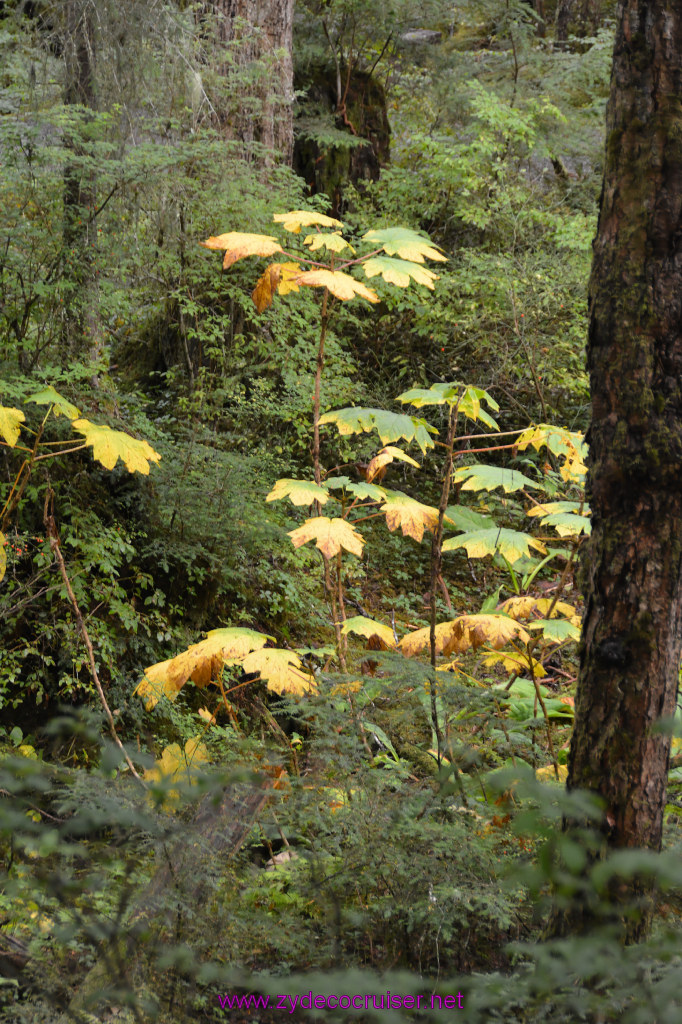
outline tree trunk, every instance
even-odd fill
[[[233,108],[219,112],[223,130],[228,138],[243,140],[248,151],[252,143],[258,143],[273,153],[277,153],[286,164],[291,164],[293,149],[293,79],[292,46],[294,0],[214,0],[210,6],[218,20],[219,41],[229,49],[229,63],[222,69],[235,102]],[[273,158],[261,156],[256,162],[266,163]]]
[[[586,602],[574,728],[569,761],[568,786],[599,792],[606,804],[604,831],[611,847],[660,849],[671,737],[654,731],[655,722],[675,712],[682,638],[682,252],[682,5],[666,0],[620,0],[607,123],[605,174],[589,292],[590,312],[588,355],[592,401],[588,490],[594,528],[582,561]],[[638,921],[626,924],[626,939],[638,939],[648,931],[648,915],[645,911]]]
[[[65,295],[63,321],[63,361],[88,353],[93,360],[101,355],[102,343],[98,293],[94,263],[97,234],[94,217],[96,197],[94,172],[84,168],[85,140],[91,115],[87,112],[95,109],[94,78],[94,52],[93,10],[88,0],[68,0],[65,11],[65,28],[63,42],[65,68],[64,103],[81,109],[75,114],[64,139],[72,157],[64,170],[63,227],[63,246],[65,265]]]
[[[570,34],[582,38],[595,35],[600,25],[602,9],[601,0],[559,0],[556,16],[556,38],[558,42],[565,44]]]

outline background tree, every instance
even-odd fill
[[[607,119],[606,166],[591,278],[588,359],[593,406],[590,430],[589,500],[593,511],[593,531],[584,558],[586,603],[575,721],[569,764],[568,787],[597,791],[606,803],[604,829],[612,846],[660,848],[671,737],[655,730],[658,720],[674,714],[682,643],[682,496],[679,479],[682,444],[682,268],[679,257],[682,168],[679,99],[682,77],[682,9],[666,0],[628,0],[620,5]],[[626,926],[631,939],[642,934],[647,928],[647,914]]]

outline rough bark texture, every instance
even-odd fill
[[[622,0],[619,6],[607,124],[605,176],[591,278],[588,359],[592,397],[588,490],[594,529],[582,563],[586,604],[574,730],[569,763],[568,787],[598,791],[606,801],[605,830],[611,846],[660,848],[671,738],[651,730],[659,718],[674,714],[682,643],[682,181],[682,5],[671,0]],[[647,927],[641,923],[628,930],[631,939]]]
[[[219,40],[228,48],[229,60],[222,73],[234,82],[234,99],[238,99],[233,110],[221,111],[223,128],[229,138],[241,139],[247,146],[255,142],[280,155],[284,163],[291,164],[293,149],[293,75],[292,52],[293,14],[294,0],[214,0],[209,6],[217,17]]]
[[[601,22],[602,6],[601,0],[559,0],[556,16],[556,37],[558,42],[565,43],[570,34],[581,38],[595,35]]]

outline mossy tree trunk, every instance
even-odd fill
[[[682,196],[682,5],[668,0],[620,0],[607,119],[606,164],[590,285],[588,360],[592,398],[588,490],[594,528],[582,562],[586,604],[568,786],[600,793],[606,805],[603,828],[610,847],[660,849],[671,737],[655,731],[657,720],[674,714],[682,643]],[[637,920],[625,923],[625,938],[636,941],[647,933],[649,913],[646,909]],[[566,931],[589,925],[579,914]]]
[[[243,141],[248,151],[254,142],[279,155],[286,164],[291,164],[293,149],[293,76],[292,49],[294,0],[212,0],[206,5],[217,17],[219,41],[227,47],[229,58],[223,70],[232,94],[230,108],[219,112],[223,129],[229,138]],[[268,158],[258,155],[256,163],[268,162]]]

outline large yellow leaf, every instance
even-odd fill
[[[283,295],[300,290],[294,279],[300,274],[300,264],[292,262],[287,263],[273,263],[268,266],[258,281],[252,293],[252,299],[259,313],[264,311],[271,305],[275,291]]]
[[[301,227],[318,226],[343,229],[343,223],[338,220],[314,211],[304,210],[304,211],[299,210],[286,213],[274,214],[273,221],[277,223],[282,223],[285,230],[295,233],[300,233]]]
[[[499,610],[515,619],[522,619],[529,620],[536,607],[536,598],[529,595],[511,597],[499,605]]]
[[[398,645],[402,653],[409,658],[430,646],[430,627],[424,627],[408,634],[402,638]],[[450,638],[452,631],[453,622],[437,623],[435,632],[436,640],[436,653],[443,653],[444,647]]]
[[[361,297],[372,303],[376,303],[380,301],[376,293],[359,282],[351,276],[342,272],[321,269],[303,272],[296,279],[296,284],[314,287],[325,287],[338,298],[345,301],[350,300],[357,296]]]
[[[264,648],[252,652],[245,657],[242,663],[243,670],[248,673],[258,672],[267,685],[268,689],[279,694],[290,693],[301,695],[317,689],[314,678],[310,672],[301,670],[302,661],[294,651],[269,648]]]
[[[497,664],[502,664],[507,671],[516,673],[520,675],[527,673],[528,669],[528,661],[525,655],[519,652],[493,651],[483,659],[483,665],[490,666]],[[548,674],[540,662],[531,657],[534,677],[541,678]]]
[[[152,709],[163,695],[172,701],[189,679],[203,687],[216,678],[225,662],[230,660],[241,661],[249,652],[264,646],[271,637],[246,628],[232,628],[228,627],[210,631],[205,640],[193,645],[172,659],[148,667],[135,692],[145,699],[147,711]]]
[[[388,528],[393,531],[400,527],[403,535],[411,537],[421,543],[425,529],[433,531],[438,523],[438,510],[417,501],[400,492],[388,491],[387,495],[382,504],[381,510],[385,515]]]
[[[395,648],[396,642],[392,628],[386,625],[361,615],[357,615],[344,621],[341,632],[345,634],[352,633],[366,637],[368,640],[375,636],[381,642],[382,649]]]
[[[120,457],[130,473],[139,472],[148,476],[151,462],[159,463],[160,455],[145,441],[134,438],[127,434],[102,425],[96,425],[85,419],[73,420],[73,428],[85,437],[86,443],[93,447],[93,457],[108,469],[113,469]]]
[[[451,638],[444,647],[444,654],[462,653],[470,648],[475,650],[486,644],[497,650],[514,639],[520,639],[524,644],[530,641],[530,634],[514,620],[504,615],[492,614],[471,614],[460,616],[452,622]]]
[[[4,534],[0,531],[0,582],[3,579],[6,572],[7,556],[6,545],[7,547],[7,540]]]
[[[401,450],[393,446],[385,446],[371,459],[366,468],[365,475],[368,482],[372,481],[380,471],[384,467],[391,463],[396,459],[407,463],[417,468],[420,468],[419,463]]]
[[[218,236],[211,236],[200,244],[209,249],[224,250],[223,268],[227,269],[238,260],[251,255],[268,256],[284,250],[273,236],[235,232],[229,232]]]
[[[311,540],[315,540],[317,546],[322,552],[325,557],[330,558],[337,554],[342,548],[360,557],[362,553],[364,540],[351,524],[340,518],[315,517],[309,519],[300,527],[288,533],[295,547],[299,547]]]
[[[20,424],[25,421],[25,414],[20,410],[15,408],[0,406],[0,434],[11,448],[15,446],[20,434]]]
[[[178,743],[173,743],[164,748],[161,758],[155,762],[154,767],[144,771],[144,778],[153,781],[160,781],[162,777],[172,777],[183,771],[187,771],[193,768],[197,768],[200,764],[208,762],[209,758],[208,751],[200,736],[188,739],[183,750]]]
[[[348,242],[343,238],[339,232],[325,233],[327,232],[318,232],[309,235],[304,239],[304,243],[313,252],[323,247],[330,251],[338,253],[347,248],[353,253],[355,252]]]
[[[329,494],[326,488],[311,482],[284,478],[277,481],[266,497],[267,502],[278,500],[288,497],[295,506],[303,506],[310,505],[317,501],[321,504],[325,504],[329,499]]]
[[[474,651],[486,643],[497,650],[513,639],[518,638],[525,643],[530,640],[529,634],[517,622],[503,615],[488,614],[464,615],[436,626],[436,652],[448,655],[452,653],[462,653],[473,647]],[[430,628],[426,627],[409,634],[402,639],[399,645],[402,652],[410,657],[430,644]]]

